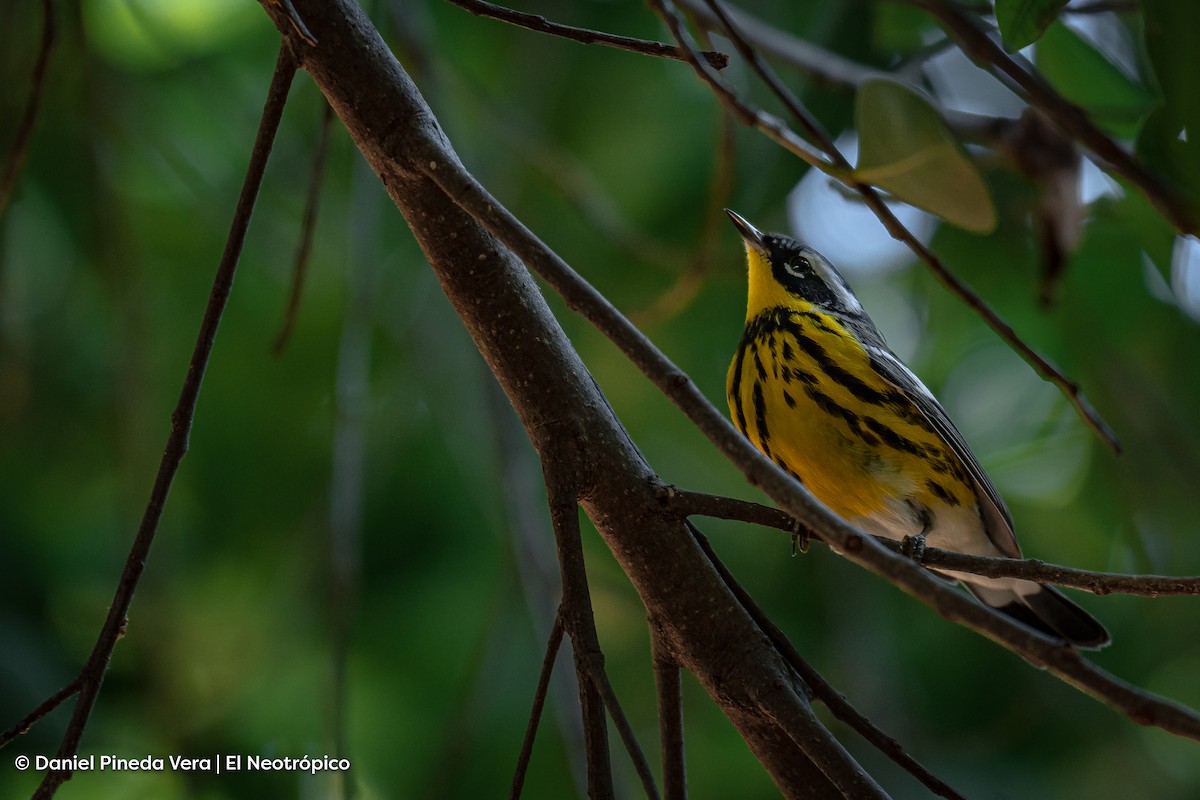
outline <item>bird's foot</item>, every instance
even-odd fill
[[[799,520],[794,520],[791,534],[792,550],[791,554],[793,558],[799,553],[807,553],[810,538],[809,532],[806,528],[802,528]]]
[[[906,536],[902,539],[900,546],[901,553],[918,563],[922,562],[924,557],[926,546],[926,539],[924,534],[916,534],[918,535]]]

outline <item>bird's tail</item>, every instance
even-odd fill
[[[1050,636],[1063,639],[1080,648],[1097,649],[1109,644],[1110,636],[1101,623],[1054,588],[1029,581],[1005,581],[1006,586],[984,585],[975,582],[966,583],[967,588],[984,603],[1020,622]]]

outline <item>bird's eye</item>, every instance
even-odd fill
[[[804,277],[812,273],[811,265],[808,259],[802,256],[792,260],[787,261],[784,266],[786,271],[795,277]]]

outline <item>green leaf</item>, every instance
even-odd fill
[[[1062,23],[1056,22],[1048,28],[1038,45],[1035,57],[1036,65],[1050,84],[1065,97],[1088,111],[1096,121],[1112,133],[1124,137],[1132,137],[1140,121],[1153,105],[1154,99],[1150,91],[1135,78]]]
[[[1070,0],[995,0],[995,14],[1003,45],[1008,52],[1015,52],[1038,40],[1050,24],[1057,19],[1059,12]]]
[[[856,109],[856,124],[860,139],[858,163],[854,173],[858,180],[878,186],[906,202],[935,214],[953,224],[975,232],[986,233],[996,226],[996,213],[988,188],[982,176],[928,99],[911,87],[883,77],[865,82],[858,90]]]

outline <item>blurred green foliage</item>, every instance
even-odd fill
[[[554,566],[534,460],[504,402],[394,208],[336,127],[315,246],[296,330],[280,359],[269,352],[283,315],[322,103],[302,76],[295,86],[201,397],[190,447],[81,752],[120,755],[321,755],[335,750],[333,675],[339,619],[332,602],[331,529],[358,531],[345,545],[359,565],[344,657],[347,781],[358,797],[481,797],[507,790],[542,657],[549,597],[530,588],[534,560]],[[242,176],[276,50],[277,33],[253,3],[109,1],[62,6],[45,105],[15,198],[0,226],[0,727],[9,725],[71,679],[91,649],[148,494]],[[1194,477],[1200,472],[1200,329],[1178,304],[1186,283],[1172,231],[1133,190],[1096,201],[1053,308],[1038,307],[1038,251],[1027,220],[1033,190],[1021,177],[994,163],[987,173],[1000,224],[986,237],[941,225],[933,249],[1022,335],[1077,380],[1121,437],[1126,453],[1115,458],[1046,385],[920,267],[855,281],[865,305],[951,412],[1008,499],[1027,555],[1093,569],[1200,574]],[[658,304],[700,252],[705,219],[722,122],[714,100],[685,65],[546,38],[433,2],[374,4],[372,14],[415,77],[466,164],[538,234],[644,329],[721,406],[726,365],[742,326],[743,263],[736,235],[721,228],[697,292],[670,308]],[[1198,746],[1134,724],[817,546],[793,559],[787,537],[737,524],[701,521],[719,553],[817,668],[916,757],[970,797],[1192,798],[1200,794]],[[612,346],[553,297],[549,300],[632,436],[665,480],[690,488],[755,499],[738,474]],[[1200,706],[1197,601],[1114,596],[1081,601],[1110,627],[1115,643],[1094,660],[1129,681]],[[755,3],[755,12],[820,45],[883,70],[938,36],[925,17],[893,4],[838,0],[822,4]],[[600,632],[614,683],[652,759],[657,758],[653,687],[643,609],[602,541],[588,528],[586,541]],[[335,789],[328,775],[78,772],[61,798],[320,797]],[[685,678],[689,784],[694,798],[776,797],[774,786],[696,683]],[[758,135],[738,129],[732,206],[767,228],[784,228],[784,196],[805,170]],[[36,2],[0,8],[0,152],[6,155],[25,99],[41,23]],[[568,703],[552,700],[535,749],[526,797],[571,797],[578,791]],[[1089,108],[1121,112],[1105,122],[1132,136],[1153,83],[1135,19],[1127,19],[1143,80],[1089,84],[1070,57],[1055,60],[1056,81],[1087,88]],[[525,8],[571,24],[654,38],[666,35],[641,3],[526,4]],[[69,712],[61,708],[0,754],[0,796],[28,795],[38,776],[12,769],[14,756],[53,753]],[[784,74],[834,134],[852,124],[854,95]],[[833,722],[851,749],[897,798],[926,796],[912,780]],[[1183,37],[1159,36],[1154,66],[1184,64]],[[733,85],[770,104],[743,65],[727,73]],[[619,785],[635,796],[633,772],[615,744]],[[1059,48],[1090,47],[1051,30]]]

